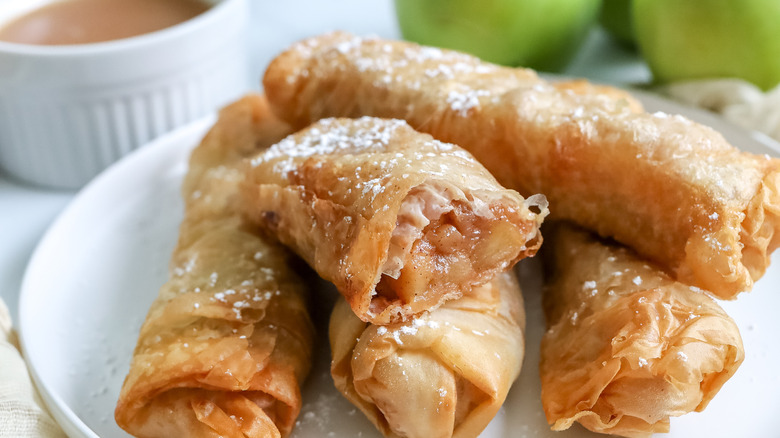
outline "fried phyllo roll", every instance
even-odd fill
[[[311,362],[313,330],[306,305],[308,293],[303,282],[289,263],[294,256],[275,243],[269,243],[243,223],[238,208],[238,184],[244,178],[239,166],[242,158],[277,141],[288,132],[286,126],[271,116],[263,97],[248,96],[222,110],[217,122],[191,156],[190,168],[183,185],[185,212],[177,245],[172,258],[169,279],[162,287],[145,320],[115,412],[116,421],[125,430],[138,437],[281,437],[290,433],[301,406],[300,384],[308,373]]]
[[[780,160],[740,152],[713,130],[680,116],[642,112],[634,100],[621,97],[621,93],[575,83],[558,85],[547,83],[530,70],[499,67],[460,53],[401,42],[359,38],[337,32],[306,40],[291,47],[272,62],[263,81],[274,112],[298,128],[322,117],[355,117],[364,115],[405,119],[417,130],[430,133],[439,140],[455,143],[467,149],[495,175],[500,183],[525,195],[544,192],[553,207],[554,218],[570,220],[629,246],[669,271],[680,281],[706,289],[725,299],[750,289],[767,268],[770,253],[780,244]]]
[[[382,324],[400,321],[440,305],[446,300],[458,298],[467,290],[488,281],[523,257],[534,254],[541,242],[538,228],[547,212],[544,196],[535,196],[526,201],[517,192],[501,187],[485,168],[459,147],[434,140],[430,135],[418,133],[401,120],[363,118],[323,120],[269,148],[251,160],[243,190],[247,215],[300,255],[325,279],[334,283],[362,321]]]
[[[604,242],[572,226],[556,224],[554,229],[544,229],[547,237],[544,254],[548,276],[544,299],[548,330],[542,339],[540,371],[542,383],[542,402],[548,421],[554,430],[566,430],[576,421],[593,431],[632,437],[643,437],[658,432],[669,432],[669,417],[703,410],[743,361],[744,351],[738,327],[716,302],[701,290],[674,281],[655,267],[647,264],[628,249]]]
[[[438,309],[407,322],[380,326],[366,323],[357,318],[343,299],[338,302],[331,316],[329,333],[333,358],[331,372],[337,389],[367,416],[385,436],[415,438],[476,437],[488,424],[502,405],[512,384],[519,374],[524,353],[525,316],[519,287],[513,273],[508,272],[496,276],[491,282],[467,292],[461,299],[447,302]]]

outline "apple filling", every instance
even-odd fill
[[[371,312],[380,313],[392,303],[408,306],[415,313],[425,308],[434,308],[447,299],[460,297],[464,291],[488,280],[517,260],[526,247],[530,229],[520,212],[502,204],[500,198],[491,203],[465,193],[456,187],[445,183],[428,182],[414,188],[407,194],[400,207],[395,228],[391,236],[387,257],[371,305]]]

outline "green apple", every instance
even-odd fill
[[[512,66],[520,65],[546,71],[558,71],[566,66],[578,49],[597,16],[601,0],[396,0],[395,5],[402,34],[406,39],[423,44],[456,49],[471,53],[487,61]]]
[[[634,23],[640,50],[658,82],[667,82],[686,79],[735,77],[747,80],[764,89],[769,89],[780,83],[780,0],[635,0],[633,4]]]
[[[631,0],[603,0],[602,7],[599,16],[599,22],[603,28],[619,42],[626,47],[635,47],[636,43],[631,10]]]

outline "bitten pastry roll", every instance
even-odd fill
[[[247,215],[307,261],[321,277],[334,283],[358,317],[364,321],[382,324],[406,319],[462,295],[464,291],[486,282],[521,258],[535,253],[542,241],[538,228],[547,212],[545,198],[540,195],[524,200],[517,192],[501,187],[489,172],[461,148],[434,140],[431,136],[413,131],[404,121],[362,118],[323,120],[260,153],[251,160],[243,190]]]
[[[587,233],[567,225],[559,225],[552,229],[546,229],[545,260],[549,275],[545,289],[544,304],[548,330],[542,339],[540,368],[543,408],[553,430],[566,430],[576,421],[592,431],[631,437],[644,437],[656,432],[669,432],[669,417],[703,410],[743,361],[744,352],[740,334],[735,323],[712,298],[699,289],[676,282],[623,247],[601,241]]]
[[[715,131],[683,117],[642,111],[635,100],[614,89],[573,82],[551,85],[529,70],[498,67],[464,54],[402,42],[358,38],[344,33],[333,33],[301,41],[275,59],[266,71],[264,85],[275,113],[298,128],[322,117],[378,116],[405,119],[414,128],[465,148],[490,170],[500,183],[523,194],[544,193],[550,202],[554,218],[569,220],[627,245],[664,268],[678,280],[707,290],[724,299],[750,289],[767,268],[770,254],[780,243],[780,160],[740,152]]]
[[[422,438],[477,437],[495,415],[503,403],[510,387],[520,372],[524,351],[525,316],[519,287],[513,273],[498,274],[492,281],[467,293],[460,300],[450,301],[433,311],[406,322],[381,326],[365,323],[355,316],[344,299],[338,302],[331,315],[329,335],[333,357],[331,371],[336,388],[366,415],[386,437]]]
[[[238,210],[238,185],[244,176],[238,165],[243,157],[278,140],[289,129],[271,116],[263,97],[251,95],[223,109],[215,125],[191,155],[190,168],[183,186],[185,215],[171,263],[170,275],[153,304],[141,329],[136,349],[115,410],[117,424],[136,437],[281,437],[290,433],[301,406],[300,385],[310,369],[313,330],[306,306],[308,291],[290,263],[293,256],[277,244],[268,242],[243,223]]]

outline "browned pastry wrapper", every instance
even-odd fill
[[[544,198],[538,195],[527,202],[516,192],[501,187],[487,170],[461,148],[434,140],[431,136],[414,131],[404,121],[363,118],[323,120],[258,154],[247,168],[247,180],[243,187],[247,215],[300,255],[325,279],[334,283],[358,317],[364,321],[381,324],[403,320],[441,305],[444,301],[460,297],[464,291],[486,282],[524,256],[533,255],[542,241],[538,229],[547,210]],[[542,211],[538,215],[528,208],[534,204]]]
[[[359,38],[343,33],[332,33],[306,40],[291,47],[272,62],[263,81],[274,112],[298,128],[322,117],[355,117],[365,115],[406,119],[414,128],[466,148],[496,176],[499,182],[524,194],[543,193],[549,198],[554,218],[570,220],[626,244],[657,263],[681,281],[706,289],[725,299],[750,289],[767,268],[770,253],[780,244],[780,170],[780,160],[744,153],[731,146],[716,131],[679,116],[643,113],[633,99],[622,98],[618,91],[577,83],[551,85],[529,70],[499,67],[460,53],[401,42]]]
[[[744,351],[738,327],[716,302],[701,290],[676,282],[623,247],[605,243],[585,232],[567,225],[559,225],[552,229],[546,228],[545,261],[550,272],[544,298],[548,329],[542,340],[540,372],[542,383],[542,403],[548,420],[554,430],[567,429],[576,421],[593,431],[631,437],[645,437],[657,432],[669,432],[669,417],[703,410],[743,361]]]
[[[338,302],[331,316],[329,333],[333,358],[331,372],[337,389],[367,416],[386,437],[422,438],[475,437],[481,433],[501,407],[512,384],[519,374],[524,353],[525,316],[519,287],[513,273],[508,272],[496,276],[493,281],[466,293],[461,299],[447,302],[437,309],[410,321],[383,326],[368,324],[357,318],[343,299]]]
[[[268,242],[243,224],[238,209],[238,185],[244,176],[238,165],[243,157],[273,143],[289,132],[286,126],[271,116],[263,96],[250,95],[223,109],[217,122],[191,156],[190,167],[182,189],[186,207],[178,242],[171,261],[170,275],[153,304],[142,327],[129,371],[121,391],[115,413],[117,424],[136,437],[277,437],[289,435],[301,406],[300,384],[308,373],[311,362],[313,330],[306,306],[307,292],[304,284],[288,263],[293,256],[277,244]]]

